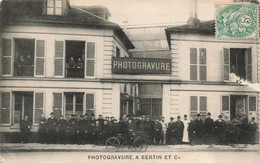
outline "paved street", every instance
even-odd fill
[[[146,152],[131,152],[131,150],[126,147],[121,151],[116,153],[112,153],[106,152],[105,146],[81,145],[57,145],[37,144],[31,143],[29,144],[1,144],[1,163],[20,163],[27,162],[41,163],[72,162],[97,162],[101,161],[106,162],[134,162],[138,161],[151,162],[168,162],[172,161],[177,162],[185,162],[189,161],[194,162],[229,162],[227,163],[233,162],[240,163],[238,162],[256,163],[260,162],[259,155],[259,145],[249,145],[245,148],[241,147],[217,146],[210,147],[206,145],[194,146],[184,145],[168,146],[150,146]]]

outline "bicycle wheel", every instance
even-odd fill
[[[145,140],[142,136],[138,136],[134,139],[133,144],[133,145],[131,149],[134,151],[134,150],[138,152],[139,151],[146,151],[148,147],[148,145]]]
[[[110,138],[106,140],[106,150],[110,152],[117,152],[120,148],[120,142],[117,137],[110,137]]]

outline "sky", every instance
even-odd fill
[[[154,24],[175,23],[184,23],[188,20],[190,13],[192,0],[70,0],[70,5],[81,6],[93,6],[100,5],[108,8],[111,14],[110,21],[120,24],[126,20],[128,23],[128,25]],[[223,2],[223,0],[197,0],[198,6],[198,18],[203,21],[208,20],[213,20],[215,16],[215,3]],[[233,0],[225,0],[225,2],[233,2]]]

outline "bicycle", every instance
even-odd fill
[[[127,139],[122,136],[122,134],[118,134],[107,139],[105,144],[106,146],[106,150],[110,152],[115,152],[119,151],[119,150],[124,148],[125,145],[128,145],[128,149],[130,148],[133,152],[137,152],[146,151],[148,147],[148,145],[145,140],[143,136],[137,136],[136,134],[132,133],[129,139],[129,143],[127,140]]]

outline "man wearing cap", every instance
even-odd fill
[[[68,122],[69,126],[69,135],[70,143],[73,144],[77,142],[77,118],[76,120],[74,113],[73,115],[72,113],[71,118]]]
[[[63,144],[66,144],[67,134],[66,134],[68,126],[68,122],[65,120],[63,114],[62,116],[61,114],[60,119],[57,124],[58,126],[58,134],[59,142]]]
[[[155,143],[157,144],[161,144],[160,143],[162,136],[162,125],[158,119],[156,119],[154,127],[155,134],[154,135],[155,139]]]
[[[99,121],[99,125],[102,126],[103,126],[104,122],[104,120],[101,114],[99,114],[99,116],[97,120]]]
[[[52,112],[50,113],[51,117],[49,119],[48,117],[47,125],[48,129],[47,127],[48,135],[48,143],[55,143],[56,139],[56,135],[57,119],[53,116],[56,115]]]
[[[188,127],[187,131],[188,129],[188,133],[190,144],[193,146],[195,144],[196,136],[196,127],[195,120],[193,120],[192,116],[190,119],[190,123],[189,123]]]
[[[85,137],[85,124],[86,126],[85,120],[83,115],[80,115],[80,118],[78,122],[77,123],[77,141],[78,145],[81,144],[85,144],[84,135]]]
[[[91,119],[89,121],[89,126],[88,124],[89,128],[88,126],[89,132],[88,131],[89,135],[88,133],[89,142],[92,144],[96,143],[95,142],[95,132],[96,128],[95,130],[96,123],[95,114],[92,113],[91,115]]]
[[[206,120],[205,118],[204,125],[205,132],[204,141],[205,143],[210,145],[212,144],[213,136],[214,126],[214,122],[212,118],[211,117],[211,113],[207,113]]]
[[[249,134],[248,138],[249,136],[249,141],[248,142],[253,145],[256,143],[256,135],[258,127],[257,123],[255,121],[255,117],[252,117],[250,122],[249,123],[249,127],[248,125],[249,129]]]
[[[89,121],[87,113],[85,114],[84,115],[84,142],[85,144],[88,143],[89,139],[89,133],[90,129],[88,128],[90,128],[89,123]]]
[[[204,135],[204,127],[203,120],[201,118],[199,112],[196,117],[195,124],[196,136],[195,140],[196,144],[200,144],[201,145],[203,141]]]
[[[176,133],[175,131],[176,143],[178,144],[182,144],[182,140],[183,136],[184,125],[182,121],[181,122],[181,117],[179,116],[177,116],[177,121],[175,123]]]

